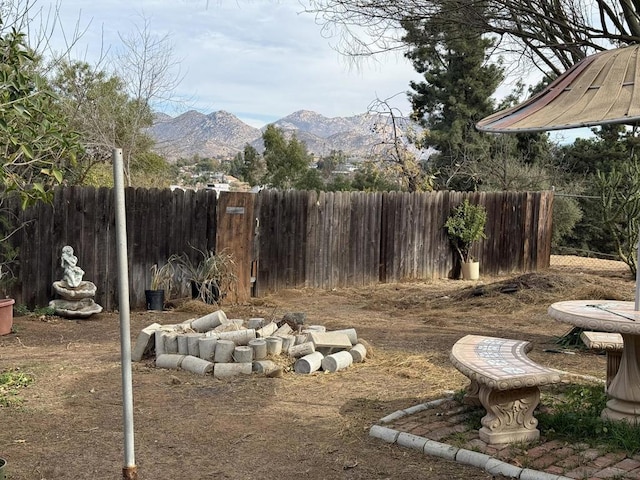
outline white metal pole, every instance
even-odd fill
[[[119,312],[120,322],[121,352],[122,387],[123,393],[124,450],[125,456],[125,465],[123,469],[123,480],[137,480],[137,469],[135,464],[133,418],[132,372],[131,365],[130,313],[129,294],[129,281],[128,276],[126,218],[124,187],[124,179],[122,149],[114,148],[112,154],[114,173],[114,187],[116,214],[116,235],[118,279]]]

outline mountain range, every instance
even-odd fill
[[[261,129],[248,125],[229,112],[219,111],[207,115],[197,111],[192,110],[175,117],[160,113],[156,115],[156,119],[149,132],[156,142],[155,150],[171,162],[181,158],[190,158],[197,155],[203,158],[214,158],[223,159],[230,158],[243,151],[246,144],[250,144],[260,152],[264,150],[262,134],[266,126]],[[363,157],[371,154],[375,147],[385,140],[384,132],[389,130],[386,117],[375,114],[366,113],[349,117],[326,117],[313,111],[301,110],[273,122],[288,137],[293,134],[307,145],[308,151],[316,156],[325,156],[334,151],[341,150],[350,156]],[[400,119],[405,126],[409,121]]]

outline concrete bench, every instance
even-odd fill
[[[518,442],[529,442],[537,440],[541,434],[537,428],[538,421],[533,415],[540,399],[539,385],[557,384],[563,381],[565,373],[539,365],[528,358],[527,353],[532,347],[530,342],[517,340],[473,335],[467,335],[456,342],[451,350],[450,359],[454,366],[472,381],[465,391],[465,403],[482,405],[487,413],[481,420],[482,426],[479,431],[480,439],[490,444],[500,444]]]
[[[621,335],[617,333],[600,332],[592,331],[583,331],[580,335],[581,341],[590,349],[594,350],[605,351],[606,355],[606,382],[605,391],[607,390],[612,380],[615,376],[620,365],[623,346],[623,340]]]

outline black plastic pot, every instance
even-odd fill
[[[206,303],[211,304],[217,303],[220,299],[220,290],[218,286],[215,282],[199,282],[191,281],[191,287],[192,299],[199,299]]]
[[[147,307],[148,311],[149,310],[163,311],[164,301],[164,290],[163,289],[159,290],[145,290],[145,295]]]

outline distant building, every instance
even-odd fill
[[[231,191],[231,187],[230,184],[226,183],[211,183],[207,184],[206,189],[210,190],[214,190],[216,191],[216,195],[219,196],[220,192],[227,192]]]

